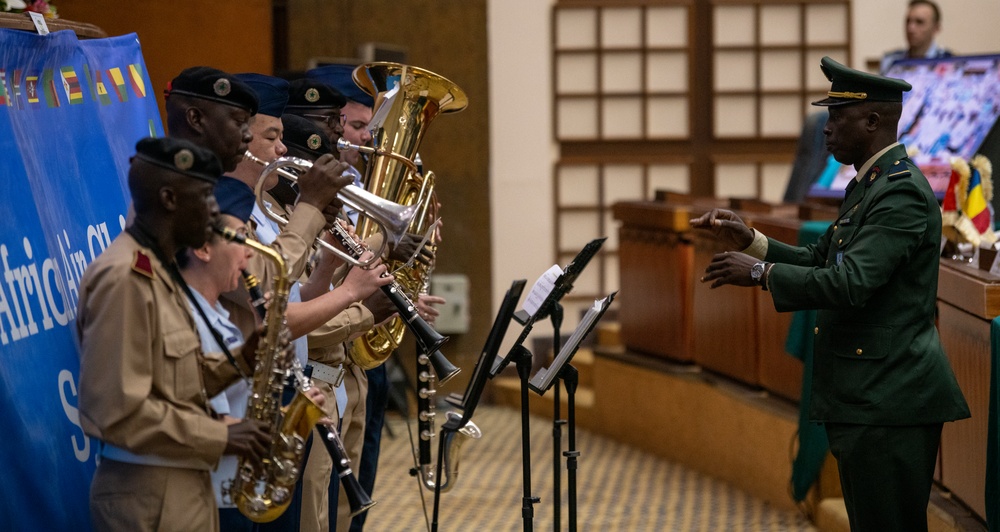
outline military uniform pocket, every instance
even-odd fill
[[[819,383],[833,402],[848,405],[874,405],[881,402],[884,392],[879,385],[889,367],[888,358],[891,350],[893,330],[891,326],[852,323],[837,323],[820,325],[817,335],[814,379]]]
[[[200,347],[200,340],[189,330],[178,330],[164,334],[165,372],[165,384],[173,386],[174,395],[177,399],[199,401],[202,385],[197,351]]]

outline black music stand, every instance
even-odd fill
[[[525,530],[531,530],[533,513],[532,505],[539,499],[530,495],[530,436],[528,394],[528,377],[530,373],[532,356],[530,352],[523,344],[536,321],[550,316],[553,325],[554,333],[554,353],[560,353],[560,328],[563,314],[559,300],[573,289],[573,284],[600,248],[607,237],[601,237],[591,241],[580,251],[555,280],[551,290],[547,293],[535,312],[530,314],[523,310],[515,313],[514,318],[525,326],[517,341],[505,358],[497,357],[490,372],[491,378],[496,376],[512,361],[516,362],[521,383],[522,415],[522,459],[524,471],[524,504],[522,509],[525,521]],[[560,408],[560,400],[557,387],[554,402],[553,434],[554,526],[557,531],[560,527],[561,501],[561,426],[567,422],[561,419]]]
[[[448,403],[463,410],[461,417],[451,417],[441,428],[441,435],[439,442],[432,527],[432,532],[436,532],[438,527],[439,506],[445,432],[456,432],[462,428],[470,421],[477,406],[486,382],[490,375],[489,367],[498,352],[527,280],[515,280],[505,295],[472,376],[463,395],[451,394],[445,399]]]
[[[568,396],[568,419],[569,439],[567,451],[563,454],[567,459],[569,502],[569,531],[575,532],[577,528],[576,523],[576,474],[580,453],[576,450],[575,427],[575,397],[578,381],[578,372],[571,364],[572,357],[579,348],[582,341],[588,336],[615,298],[617,291],[602,299],[596,301],[581,320],[573,334],[555,357],[551,366],[540,370],[529,382],[530,388],[541,396],[555,383],[557,391],[560,377],[565,383]]]

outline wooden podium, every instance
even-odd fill
[[[991,346],[990,331],[992,319],[1000,315],[1000,278],[965,263],[942,259],[938,287],[939,331],[943,346],[972,414],[970,419],[944,424],[941,442],[941,454],[937,480],[981,517],[985,515],[985,498],[986,446],[988,425],[991,364],[990,360]]]

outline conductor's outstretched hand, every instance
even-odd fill
[[[721,209],[714,209],[709,212],[689,221],[693,227],[709,230],[727,246],[730,250],[741,251],[747,248],[753,241],[755,233],[732,211]]]

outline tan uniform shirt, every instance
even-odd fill
[[[141,247],[130,234],[122,233],[87,269],[81,282],[77,330],[81,346],[80,397],[79,404],[81,423],[87,434],[137,455],[149,455],[166,459],[174,466],[205,470],[213,468],[224,451],[228,435],[226,425],[209,414],[205,396],[215,395],[238,378],[237,370],[223,357],[208,358],[201,355],[201,343],[186,301],[186,296],[151,250]],[[251,371],[245,361],[240,361],[244,372]]]

